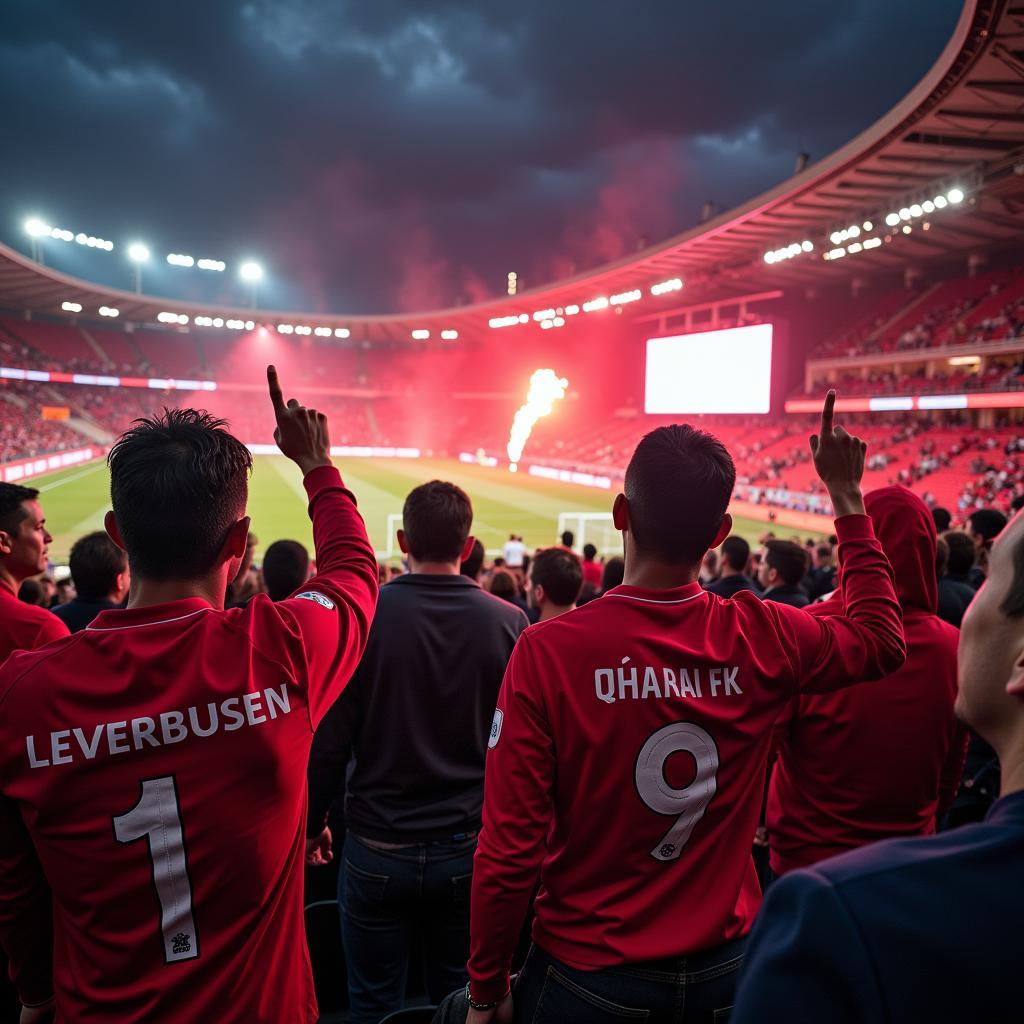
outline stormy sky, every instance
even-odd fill
[[[959,0],[674,0],[181,0],[162,4],[70,0],[0,0],[0,119],[3,240],[25,250],[25,216],[114,240],[111,254],[49,240],[46,262],[97,281],[128,287],[127,241],[148,242],[155,258],[143,273],[147,292],[234,302],[245,297],[233,271],[243,257],[257,257],[266,268],[260,306],[330,312],[419,311],[501,295],[510,269],[532,286],[615,258],[695,224],[706,199],[726,209],[791,175],[797,151],[821,158],[883,114],[919,80],[942,50],[959,15]],[[225,259],[229,272],[215,275],[165,265],[170,251]]]

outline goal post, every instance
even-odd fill
[[[573,548],[580,553],[586,543],[592,543],[597,549],[599,554],[605,556],[622,555],[623,551],[621,534],[616,530],[611,512],[564,512],[559,514],[557,531],[559,536],[568,529],[574,534]]]
[[[401,552],[397,543],[397,530],[402,527],[403,518],[402,513],[392,513],[387,516],[385,531],[385,545],[383,549],[378,549],[376,553],[378,558],[386,560],[401,557]]]

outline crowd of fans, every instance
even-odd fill
[[[603,558],[568,532],[539,549],[515,533],[491,560],[472,534],[473,502],[457,485],[435,480],[413,487],[403,507],[400,568],[377,564],[352,498],[328,458],[327,417],[284,399],[270,374],[278,444],[304,475],[316,551],[288,538],[270,543],[257,567],[245,507],[249,452],[206,415],[179,409],[130,430],[111,451],[112,513],[72,547],[68,579],[49,575],[45,511],[34,489],[0,483],[0,939],[26,1024],[94,1015],[125,1021],[318,1018],[301,931],[303,845],[307,896],[325,884],[340,923],[345,958],[316,972],[346,978],[348,1021],[375,1024],[419,999],[439,1023],[613,1019],[770,1021],[1017,1019],[1015,944],[996,942],[1015,903],[1022,801],[1018,781],[1023,593],[1018,524],[993,507],[933,508],[898,482],[861,494],[865,445],[833,424],[830,397],[808,456],[836,520],[826,537],[761,536],[756,547],[730,529],[736,465],[719,439],[688,426],[660,426],[639,442],[612,510],[625,555]],[[1014,475],[1024,440],[965,437],[957,450]],[[979,945],[954,979],[934,985],[935,950],[954,948],[965,929]],[[932,440],[907,423],[899,443],[920,443],[921,474],[938,455]],[[880,950],[911,969],[878,971]]]

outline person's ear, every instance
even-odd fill
[[[123,551],[126,550],[123,540],[122,540],[113,510],[109,510],[105,513],[104,520],[104,528],[107,534],[117,547]],[[0,532],[0,539],[4,535]]]
[[[221,550],[220,556],[222,561],[236,560],[240,563],[244,559],[247,549],[247,542],[251,521],[250,517],[245,516],[232,526]]]
[[[405,530],[400,528],[397,531],[397,541],[401,552],[405,555],[409,555],[409,549]]]
[[[1020,698],[1024,698],[1024,649],[1022,649],[1015,660],[1011,673],[1010,678],[1006,685],[1006,691],[1008,695]]]
[[[716,534],[715,538],[710,546],[712,548],[718,548],[721,544],[731,533],[733,522],[731,515],[727,511],[724,515],[719,529]]]
[[[614,500],[612,512],[613,522],[615,529],[620,532],[629,529],[629,510],[628,501],[623,493],[619,493]]]
[[[543,586],[532,582],[531,588],[532,592],[532,600],[535,607],[540,608],[546,599],[546,595]]]
[[[475,537],[469,536],[465,544],[460,558],[460,562],[464,562],[471,556],[475,543]]]

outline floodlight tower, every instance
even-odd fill
[[[239,268],[239,275],[242,280],[248,284],[249,288],[250,308],[256,308],[257,288],[264,275],[263,269],[260,264],[250,260],[242,263]]]
[[[141,293],[142,289],[142,265],[150,260],[150,252],[147,246],[138,242],[134,242],[128,246],[128,255],[133,264],[133,279],[134,289],[136,293]]]

